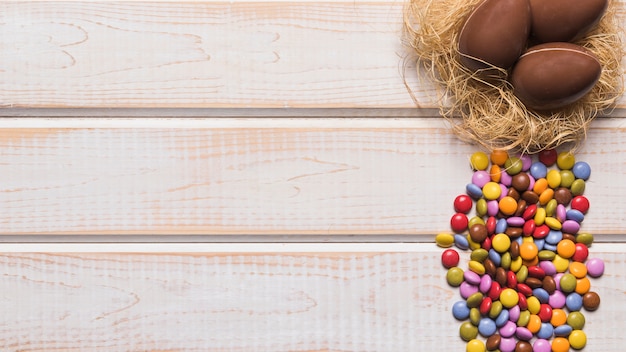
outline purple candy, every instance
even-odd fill
[[[498,201],[507,196],[508,192],[508,187],[506,185],[502,184],[500,184],[501,192],[500,197],[499,195]]]
[[[509,320],[513,322],[515,322],[519,319],[521,311],[519,305],[516,305],[509,309]]]
[[[469,284],[476,285],[480,284],[481,280],[481,277],[476,273],[470,270],[468,270],[464,272],[464,278]]]
[[[529,186],[527,190],[533,190],[536,180],[535,179],[532,175],[531,175],[529,173],[528,177],[529,175]]]
[[[499,350],[502,352],[512,352],[515,350],[516,344],[517,342],[515,338],[501,338],[501,341],[499,346]]]
[[[492,284],[492,280],[490,276],[488,275],[483,275],[481,279],[481,281],[479,285],[479,290],[483,293],[487,293],[490,289]]]
[[[515,334],[517,326],[516,325],[513,321],[509,321],[503,325],[499,330],[500,335],[503,337],[511,337]]]
[[[478,292],[478,287],[474,285],[469,284],[469,283],[465,281],[463,282],[462,282],[459,288],[459,292],[460,292],[462,298],[466,299],[473,294],[477,292]]]
[[[562,204],[558,204],[556,208],[556,217],[559,222],[563,223],[566,219],[566,209],[564,205]]]
[[[502,172],[501,174],[500,183],[508,187],[509,186],[511,185],[512,181],[512,177],[506,172]]]
[[[519,158],[521,160],[522,164],[522,171],[526,171],[525,172],[529,170],[532,164],[532,159],[530,155],[524,154],[522,155],[520,155]]]
[[[556,290],[552,295],[550,295],[548,303],[553,309],[559,309],[564,307],[566,303],[566,296],[560,290]]]
[[[556,286],[556,290],[560,291],[561,290],[560,285],[560,281],[564,273],[558,273],[554,275],[553,278],[555,281]]]
[[[488,172],[483,170],[479,170],[479,171],[474,172],[472,176],[472,183],[482,188],[485,184],[491,181],[491,178]]]
[[[520,227],[524,225],[525,221],[524,218],[516,216],[514,216],[507,218],[507,224],[510,226],[516,227]]]
[[[565,220],[562,224],[562,231],[567,233],[574,234],[578,233],[580,229],[580,224],[577,222],[573,220]]]
[[[544,270],[545,274],[549,276],[552,276],[556,274],[556,268],[552,261],[540,261],[539,263],[539,267]]]
[[[587,270],[588,275],[595,278],[598,277],[602,276],[604,272],[604,261],[599,258],[589,258],[586,264]]]
[[[545,339],[537,339],[533,344],[533,352],[551,352],[551,345],[549,341]]]
[[[491,201],[487,201],[487,212],[488,216],[495,216],[498,214],[499,210],[499,205],[497,200],[489,200]]]
[[[533,334],[531,331],[524,327],[517,327],[516,329],[516,333],[515,333],[518,339],[526,341],[528,341],[533,338]]]

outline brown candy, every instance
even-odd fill
[[[495,277],[497,268],[496,266],[491,259],[488,258],[483,261],[483,265],[485,268],[485,273],[491,277],[492,279]]]
[[[503,287],[507,286],[507,273],[505,269],[501,267],[496,268],[496,272],[495,279],[498,284]]]
[[[511,259],[515,260],[516,259],[519,257],[520,251],[520,247],[518,242],[516,241],[512,241],[514,242],[511,242],[510,248],[509,250],[511,255]]]
[[[488,236],[488,232],[485,225],[480,223],[479,223],[472,225],[469,229],[469,234],[472,240],[477,243],[482,243]]]
[[[600,298],[599,296],[596,292],[590,291],[583,295],[583,306],[586,310],[590,311],[594,311],[599,307],[600,303]]]
[[[526,201],[526,203],[530,205],[535,204],[539,201],[539,195],[532,191],[527,191],[523,192],[521,197]]]
[[[576,242],[575,237],[573,234],[567,233],[563,233],[562,236],[562,240],[568,239],[574,242]]]
[[[523,233],[523,228],[517,227],[508,227],[505,232],[507,235],[513,239],[514,239],[522,235]]]
[[[516,344],[515,350],[513,351],[518,352],[533,352],[533,348],[531,344],[529,342],[525,341],[518,341]]]
[[[486,349],[489,351],[493,351],[499,348],[501,340],[501,336],[500,335],[496,333],[488,337],[486,341]]]
[[[556,283],[552,276],[545,276],[543,280],[542,281],[543,285],[543,289],[545,289],[549,294],[553,294],[555,292],[556,288]]]
[[[521,217],[526,209],[527,208],[527,204],[525,200],[524,199],[520,199],[517,204],[517,208],[514,214],[514,216],[516,216]]]
[[[520,192],[520,193],[525,191],[528,190],[530,183],[530,178],[527,173],[523,172],[520,172],[512,177],[511,186],[512,184],[513,188]]]
[[[520,194],[517,190],[513,188],[509,188],[507,194],[509,196],[515,199],[516,201],[520,199]]]
[[[533,277],[527,277],[527,278],[525,281],[526,285],[533,289],[542,287],[543,285],[543,281]]]
[[[572,195],[571,191],[567,188],[563,187],[560,187],[555,190],[554,195],[554,200],[555,198],[558,204],[562,204],[566,206],[570,203],[572,199]]]

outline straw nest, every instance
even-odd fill
[[[574,149],[585,139],[590,122],[599,114],[611,108],[623,90],[623,71],[621,64],[623,49],[619,28],[615,18],[615,5],[610,1],[607,11],[597,27],[576,43],[592,51],[597,57],[602,65],[601,77],[590,93],[576,102],[558,110],[549,112],[534,111],[525,107],[513,94],[512,89],[506,78],[508,72],[500,70],[498,77],[485,80],[465,68],[459,61],[458,36],[466,18],[481,0],[411,0],[405,9],[405,38],[412,54],[411,59],[417,59],[419,75],[434,81],[438,89],[438,104],[441,113],[461,139],[478,144],[490,150],[499,149],[529,153],[534,153],[568,143]]]

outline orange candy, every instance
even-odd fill
[[[533,191],[538,194],[540,194],[548,188],[548,184],[547,179],[543,178],[541,178],[536,180],[534,185],[533,187]]]
[[[577,279],[581,279],[585,277],[587,273],[587,270],[586,265],[580,262],[572,262],[569,267],[569,272],[574,275]]]
[[[570,348],[570,344],[567,338],[561,337],[556,337],[552,342],[552,351],[555,352],[568,352]]]
[[[501,168],[497,165],[494,164],[490,169],[489,174],[492,182],[499,182],[501,178],[501,174],[502,172]]]
[[[579,278],[576,283],[575,292],[581,295],[583,295],[588,292],[589,292],[591,284],[589,279],[586,277],[582,277],[584,278]]]
[[[493,164],[500,166],[504,165],[509,156],[507,152],[503,150],[493,150],[490,155],[490,159]]]
[[[532,242],[523,242],[520,246],[520,255],[524,261],[525,260],[530,261],[537,257],[538,253],[538,249],[536,245]]]
[[[531,314],[530,317],[529,321],[526,327],[528,330],[534,334],[538,332],[540,330],[542,321],[541,320],[539,316],[535,314]]]
[[[545,206],[554,196],[554,190],[550,188],[548,188],[546,189],[540,193],[539,198],[539,202],[540,204]]]
[[[506,197],[501,198],[499,202],[499,208],[502,213],[506,215],[510,215],[514,214],[517,209],[517,202],[513,197],[509,196],[504,196]]]
[[[567,320],[567,313],[562,309],[553,309],[552,312],[552,316],[550,322],[554,327],[560,326],[565,324]]]
[[[562,239],[557,245],[557,252],[561,257],[566,258],[571,258],[574,254],[576,250],[576,246],[574,242],[569,239]]]

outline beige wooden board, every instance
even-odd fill
[[[64,234],[308,234],[319,235],[378,234],[429,235],[448,230],[454,196],[465,192],[465,185],[472,180],[468,159],[476,149],[459,141],[441,120],[432,118],[370,119],[216,119],[196,120],[116,120],[98,123],[92,121],[50,120],[39,122],[47,128],[0,128],[0,231],[5,234],[59,233]],[[593,173],[585,191],[593,206],[582,228],[595,234],[626,234],[626,192],[625,127],[622,119],[596,119],[583,148],[575,155],[593,166]],[[87,128],[49,127],[81,124],[109,127]],[[19,124],[24,121],[8,119],[4,125]]]
[[[144,245],[109,245],[104,248],[93,245],[19,245],[5,247],[0,259],[2,313],[0,317],[0,348],[6,351],[372,351],[380,352],[427,351],[465,351],[464,344],[458,336],[459,323],[450,314],[451,305],[460,298],[457,290],[446,285],[444,268],[439,263],[440,249],[431,244],[307,245],[174,245],[160,246]],[[592,279],[592,288],[600,294],[602,302],[598,312],[586,312],[587,351],[623,352],[623,342],[618,330],[626,313],[624,245],[597,244],[591,247],[592,255],[605,259],[607,273],[599,279]],[[49,253],[36,253],[42,249]]]
[[[403,0],[383,0],[379,1],[279,1],[275,2],[203,1],[184,2],[88,1],[0,1],[0,106],[11,107],[285,107],[413,107],[414,103],[403,82],[404,73],[420,107],[433,107],[435,95],[431,83],[417,80],[414,62],[404,60],[410,52],[402,45]],[[619,16],[624,16],[620,5]]]

